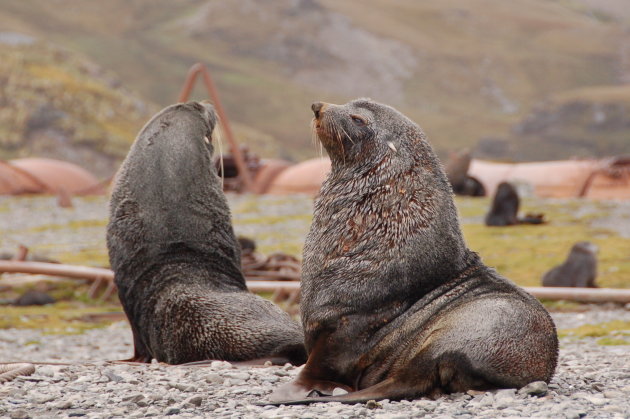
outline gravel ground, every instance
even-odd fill
[[[315,404],[308,406],[257,406],[253,404],[263,401],[275,387],[293,378],[300,369],[288,365],[281,367],[235,367],[225,362],[217,361],[208,366],[198,367],[167,366],[163,364],[137,365],[108,363],[104,360],[122,359],[132,355],[132,339],[130,330],[125,322],[118,322],[104,329],[91,330],[81,335],[48,335],[36,330],[0,330],[0,361],[67,362],[71,365],[38,365],[35,374],[0,385],[0,417],[5,418],[86,416],[92,418],[171,416],[177,417],[274,418],[312,417],[349,418],[367,417],[384,418],[428,417],[432,418],[515,417],[577,418],[582,417],[613,418],[630,418],[630,346],[603,346],[596,343],[596,338],[561,338],[558,372],[548,387],[529,389],[543,394],[531,395],[511,389],[465,394],[455,394],[435,400],[425,399],[397,402],[381,401],[373,409],[364,404],[344,405],[339,403]],[[620,320],[630,321],[630,310],[594,308],[583,313],[553,313],[559,329],[573,328],[583,324]]]
[[[301,406],[261,407],[253,404],[265,400],[269,393],[281,383],[291,380],[300,369],[292,367],[235,367],[223,361],[204,367],[153,365],[112,364],[105,361],[131,357],[132,351],[131,333],[126,322],[119,322],[103,329],[95,329],[79,335],[51,335],[38,330],[0,330],[0,362],[18,361],[67,363],[71,365],[38,365],[34,375],[17,379],[0,385],[0,418],[43,417],[219,417],[277,418],[294,417],[400,418],[421,416],[435,418],[470,417],[630,418],[630,346],[604,346],[597,343],[598,338],[561,338],[558,372],[547,389],[535,388],[529,390],[533,395],[509,389],[483,393],[457,394],[435,400],[426,399],[398,402],[381,401],[372,409],[365,404],[347,405],[336,403]],[[57,208],[54,198],[0,198],[0,250],[13,252],[19,243],[53,258],[75,252],[103,252],[107,206],[104,198],[74,199],[74,209]],[[312,206],[310,198],[266,197],[257,200],[231,195],[236,233],[254,236],[262,249],[270,249],[280,240],[298,249],[308,228]],[[630,309],[593,306],[583,313],[552,313],[558,328],[563,329],[615,320],[630,321]],[[629,226],[627,204],[612,206],[613,217],[599,222],[619,230]],[[73,227],[72,234],[65,234],[69,221]]]

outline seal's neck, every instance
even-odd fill
[[[418,159],[404,165],[385,158],[377,166],[360,174],[346,170],[333,168],[316,201],[313,223],[305,244],[303,263],[303,292],[307,301],[310,297],[309,292],[320,284],[336,283],[345,298],[353,299],[353,293],[358,298],[353,304],[369,306],[375,303],[369,299],[386,300],[417,298],[455,277],[465,270],[470,260],[460,229],[450,186],[436,158],[425,161]]]

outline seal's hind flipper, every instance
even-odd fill
[[[328,402],[338,402],[346,404],[351,404],[364,403],[374,399],[376,401],[385,399],[398,400],[416,396],[409,393],[409,389],[393,378],[390,378],[379,383],[361,390],[337,396],[309,397],[299,399],[279,400],[268,401],[254,404],[259,406],[270,405],[304,405],[313,403]],[[317,390],[313,390],[308,394],[313,394]]]

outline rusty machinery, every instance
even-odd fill
[[[220,125],[229,144],[230,154],[223,156],[224,174],[224,189],[239,192],[265,193],[269,191],[276,176],[291,165],[289,162],[277,159],[266,159],[262,160],[254,154],[249,152],[246,147],[241,147],[235,137],[228,119],[219,97],[217,89],[206,65],[197,62],[189,70],[183,86],[178,98],[178,102],[184,102],[188,100],[197,79],[201,76],[203,83],[219,117]]]

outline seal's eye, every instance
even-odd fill
[[[366,121],[362,118],[356,115],[351,115],[351,117],[356,126],[364,126],[366,125]]]

